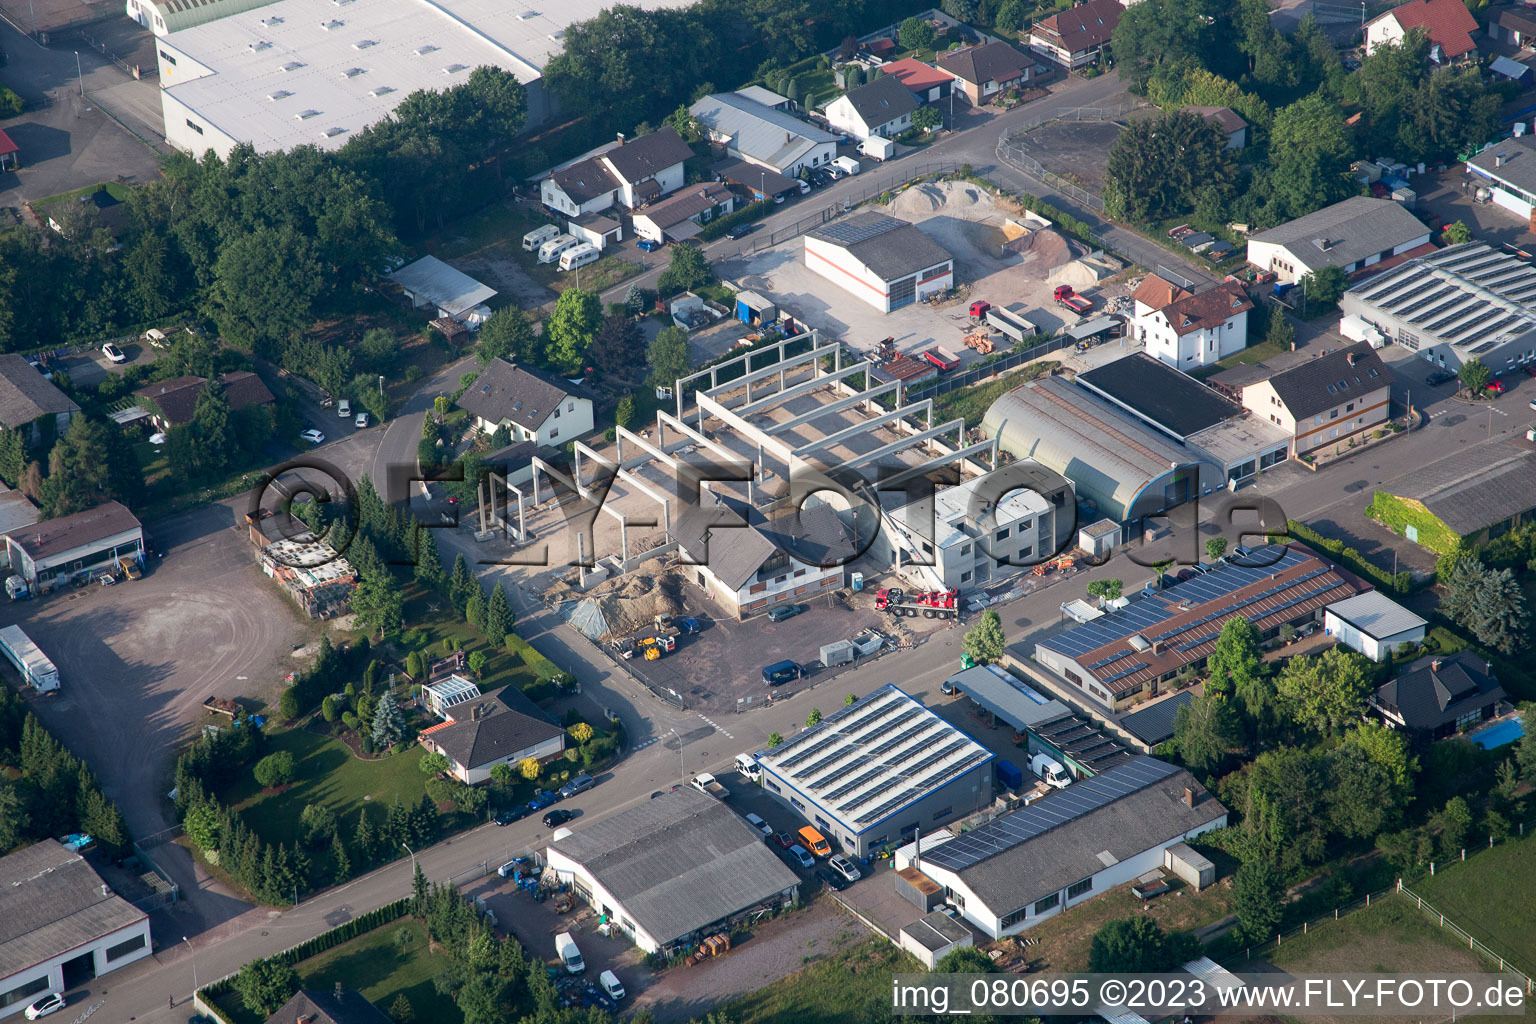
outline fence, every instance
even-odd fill
[[[1497,962],[1500,971],[1513,974],[1521,978],[1526,984],[1526,993],[1533,992],[1533,980],[1531,976],[1515,967],[1501,954],[1495,952],[1468,932],[1453,922],[1418,895],[1409,890],[1399,878],[1396,891],[1405,898],[1415,903],[1418,908],[1443,927],[1448,929],[1468,944],[1468,948],[1481,954],[1492,962]]]
[[[884,193],[928,177],[959,171],[960,163],[946,161],[909,167],[899,173],[871,180],[862,175],[855,179],[864,185],[860,192],[844,197],[840,203],[804,217],[787,226],[762,235],[754,236],[751,242],[738,252],[737,258],[753,254],[815,229],[835,219],[858,205]]]
[[[99,53],[107,58],[136,80],[141,78],[141,69],[139,65],[131,65],[104,44],[93,38],[88,32],[82,31],[81,35],[85,42]]]
[[[146,912],[175,902],[179,897],[179,887],[149,854],[148,850],[169,842],[182,833],[182,826],[178,824],[135,842],[133,848],[140,863],[158,880],[158,884],[151,883],[154,891],[149,895],[133,901],[133,906]]]
[[[1065,334],[1060,334],[1023,351],[1011,351],[983,365],[978,365],[964,372],[947,375],[928,385],[904,392],[908,403],[938,396],[975,384],[1037,360],[1042,356],[1074,344],[1073,339]]]
[[[1100,196],[1050,171],[1028,154],[1019,139],[1027,133],[1053,121],[1096,121],[1115,120],[1132,110],[1144,105],[1140,100],[1107,107],[1084,107],[1060,109],[1023,124],[999,138],[996,149],[999,158],[1096,212],[1103,212],[1104,204]]]

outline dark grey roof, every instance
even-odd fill
[[[45,415],[79,411],[79,406],[50,382],[22,356],[17,354],[0,355],[0,425],[11,429],[20,428]]]
[[[507,471],[514,471],[528,464],[532,458],[540,454],[540,446],[535,442],[527,440],[518,440],[507,446],[487,454],[484,458],[485,465]]]
[[[1362,342],[1292,366],[1271,376],[1269,382],[1292,416],[1298,421],[1368,395],[1392,384],[1393,375],[1369,344]]]
[[[1536,36],[1536,15],[1525,13],[1516,9],[1507,9],[1497,13],[1494,19],[1494,23],[1501,27],[1519,32],[1523,36],[1529,37]]]
[[[515,685],[508,685],[486,698],[455,705],[451,710],[453,722],[430,729],[431,738],[451,760],[468,769],[474,769],[497,761],[563,735],[563,729],[556,724]]]
[[[1034,65],[1036,60],[1003,42],[993,42],[952,53],[939,55],[938,62],[940,67],[968,82],[978,85],[990,81],[1006,82],[1017,78],[1027,69]]]
[[[951,254],[917,227],[876,212],[868,212],[846,218],[810,233],[808,237],[845,248],[876,275],[886,281],[894,281],[952,259]]]
[[[1246,386],[1267,380],[1278,371],[1261,363],[1254,364],[1240,364],[1213,375],[1206,380],[1211,383],[1239,391]]]
[[[1455,722],[1459,714],[1505,698],[1505,692],[1488,670],[1486,661],[1469,651],[1464,651],[1451,655],[1433,655],[1418,659],[1395,678],[1377,689],[1373,696],[1373,702],[1386,709],[1399,712],[1408,728],[1430,730]]]
[[[89,545],[121,533],[140,528],[141,524],[127,507],[115,501],[109,501],[77,513],[45,521],[14,531],[7,535],[10,542],[21,548],[34,562],[47,559],[76,548]]]
[[[1527,192],[1536,192],[1536,140],[1529,135],[1516,138],[1503,139],[1488,146],[1481,152],[1467,161],[1468,165],[1478,168],[1486,174],[1507,182]],[[1497,158],[1501,155],[1505,158],[1500,166]]]
[[[919,104],[910,91],[894,76],[882,76],[847,93],[846,98],[865,125],[873,130],[916,110]]]
[[[776,550],[775,543],[747,523],[754,511],[738,500],[718,496],[715,504],[706,503],[701,494],[701,502],[689,506],[672,524],[672,536],[692,564],[702,564],[729,589],[739,591]]]
[[[755,190],[763,190],[768,196],[798,190],[796,179],[747,161],[734,158],[727,158],[713,165],[711,171],[723,181]]]
[[[643,216],[664,230],[684,222],[731,199],[732,195],[728,187],[719,182],[691,184],[664,200],[653,203],[634,213],[636,217]]]
[[[1077,375],[1078,383],[1149,420],[1182,439],[1206,428],[1241,415],[1242,409],[1210,388],[1145,352],[1137,352]]]
[[[1392,200],[1355,196],[1274,228],[1250,236],[1249,242],[1273,243],[1284,246],[1306,266],[1315,268],[1325,265],[1344,267],[1422,237],[1426,240],[1430,231],[1400,204]]]
[[[1120,719],[1118,725],[1151,748],[1174,736],[1174,727],[1178,711],[1192,702],[1193,696],[1191,691],[1185,690]]]
[[[618,189],[622,184],[599,158],[592,157],[570,165],[552,174],[555,184],[568,196],[578,204],[587,202],[605,193]]]
[[[575,831],[550,846],[583,866],[619,904],[618,910],[663,944],[693,933],[797,886],[799,881],[764,844],[761,836],[727,805],[688,787],[667,793]]]
[[[520,365],[498,358],[485,367],[470,387],[460,398],[458,404],[471,414],[487,421],[497,423],[506,420],[530,430],[539,428],[565,397],[575,394],[575,387],[564,380],[544,371]]]
[[[1083,813],[1068,816],[1060,823],[958,871],[962,880],[993,911],[1003,916],[1108,868],[1225,817],[1227,809],[1188,772],[1175,768],[1137,789]],[[937,862],[945,846],[964,841],[1013,817],[1029,813],[1051,815],[1056,807],[1080,798],[1073,790],[1111,783],[1122,777],[1133,780],[1153,762],[1165,768],[1173,768],[1150,757],[1139,757],[1045,797],[1023,809],[981,827],[924,854],[924,862]],[[1184,797],[1186,788],[1195,796],[1195,807],[1187,806]]]
[[[390,1018],[355,990],[342,990],[338,993],[302,989],[267,1020],[265,1024],[294,1024],[303,1020],[307,1024],[391,1024]]]
[[[1420,502],[1449,528],[1460,536],[1466,536],[1536,508],[1536,453],[1510,445],[1486,443],[1458,453],[1456,458],[1442,460],[1420,470],[1390,488],[1389,493]]]
[[[654,175],[671,166],[685,161],[694,154],[690,146],[683,141],[674,128],[669,125],[658,130],[625,143],[604,153],[602,157],[628,182],[633,183]]]
[[[148,916],[108,889],[98,874],[78,853],[49,838],[0,858],[0,977],[7,977],[144,919]]]
[[[931,953],[940,953],[961,942],[971,935],[969,928],[942,911],[936,910],[919,920],[903,927],[901,932],[920,944]]]

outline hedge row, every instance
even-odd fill
[[[772,213],[777,204],[767,200],[751,202],[729,214],[713,220],[702,226],[696,237],[703,241],[712,241],[724,235],[728,230],[736,225],[760,220]]]
[[[1290,537],[1316,550],[1327,554],[1357,575],[1371,579],[1380,586],[1403,596],[1409,594],[1413,588],[1412,573],[1405,570],[1394,575],[1377,567],[1363,558],[1358,550],[1344,546],[1340,541],[1323,537],[1319,533],[1298,520],[1288,519],[1287,530]]]

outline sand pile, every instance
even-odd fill
[[[908,219],[922,219],[941,210],[947,215],[967,220],[987,220],[998,216],[1000,212],[989,195],[975,185],[965,182],[930,182],[904,191],[891,202],[890,209],[895,215]]]

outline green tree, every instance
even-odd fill
[[[328,695],[322,699],[321,708],[322,716],[325,721],[329,723],[335,722],[340,712],[337,702],[333,695]]]
[[[486,636],[493,639],[500,639],[512,632],[516,621],[502,583],[498,581],[492,590],[486,606],[484,629]]]
[[[386,690],[381,696],[375,708],[372,721],[371,734],[374,743],[381,747],[394,745],[406,736],[405,721],[391,690]]]
[[[1363,714],[1366,698],[1373,687],[1366,659],[1347,648],[1333,647],[1319,655],[1292,657],[1276,679],[1277,692],[1292,718],[1299,724],[1325,735],[1337,733],[1353,722],[1358,722]]]
[[[1462,385],[1475,397],[1481,396],[1492,375],[1491,371],[1478,357],[1474,356],[1462,363],[1458,370],[1458,376]]]
[[[647,351],[647,362],[651,369],[649,381],[653,386],[673,387],[676,381],[691,372],[694,366],[689,350],[688,333],[677,326],[669,326],[662,329],[651,342]]]
[[[943,118],[941,111],[933,105],[926,104],[917,108],[913,113],[911,119],[912,125],[920,131],[929,132],[942,126]]]
[[[768,749],[773,749],[781,745],[784,741],[784,737],[776,731],[771,733],[767,740],[766,745]]]
[[[389,1008],[389,1015],[394,1024],[415,1024],[416,1016],[414,1008],[405,993],[400,992]]]
[[[1134,3],[1122,13],[1111,38],[1111,47],[1124,79],[1138,92],[1145,90],[1152,77],[1167,67],[1178,67],[1187,61],[1199,66],[1211,63],[1205,59],[1214,42],[1217,8],[1210,0],[1153,0],[1146,8]]]
[[[1262,674],[1262,656],[1259,645],[1257,632],[1249,620],[1235,615],[1224,623],[1215,646],[1207,662],[1207,693],[1231,694],[1245,687]]]
[[[0,428],[0,478],[13,488],[19,487],[26,468],[27,460],[26,446],[19,431]]]
[[[447,579],[436,539],[436,530],[419,526],[413,532],[416,543],[414,573],[416,579],[432,591],[441,591]]]
[[[1473,235],[1471,230],[1461,219],[1445,227],[1442,236],[1446,243],[1450,245],[1466,244],[1473,240]]]
[[[934,968],[934,973],[957,973],[961,974],[984,973],[998,973],[998,965],[981,949],[974,946],[965,946],[952,950],[939,959]]]
[[[253,959],[242,967],[232,983],[247,1010],[263,1019],[272,1015],[298,990],[299,980],[296,971],[279,957]]]
[[[1088,595],[1099,599],[1101,608],[1104,604],[1118,600],[1122,596],[1123,580],[1116,578],[1090,581],[1086,588]]]
[[[667,295],[690,290],[708,283],[714,278],[703,252],[698,246],[686,243],[679,243],[672,246],[670,262],[658,279],[658,290]]]
[[[819,708],[813,708],[808,715],[806,722],[807,728],[812,727],[820,723],[823,717],[822,713]]]
[[[627,429],[634,420],[635,410],[634,398],[632,394],[626,394],[617,404],[615,411],[615,422],[618,427]]]
[[[475,651],[470,653],[467,659],[467,663],[471,673],[477,680],[482,678],[488,661],[486,654],[482,651]]]
[[[202,851],[218,850],[221,834],[221,820],[218,812],[212,805],[201,803],[190,808],[183,820],[183,827],[186,834]]]
[[[297,764],[292,754],[286,751],[279,751],[264,757],[254,766],[253,773],[256,781],[265,788],[273,788],[287,784],[293,780]]]
[[[1227,538],[1218,536],[1206,540],[1204,545],[1207,558],[1212,563],[1219,562],[1226,553],[1228,546]]]
[[[1296,337],[1294,329],[1290,324],[1285,314],[1283,307],[1276,305],[1272,311],[1265,339],[1283,351],[1290,351],[1294,349]]]
[[[461,552],[456,555],[449,584],[450,596],[455,607],[462,615],[471,593],[476,589],[475,580],[469,568],[465,555]]]
[[[513,306],[506,306],[494,312],[481,326],[477,334],[475,352],[479,365],[484,366],[499,358],[535,366],[539,361],[540,343],[523,311]]]
[[[1237,918],[1237,929],[1241,939],[1250,944],[1256,944],[1273,937],[1283,917],[1285,902],[1285,889],[1282,878],[1274,865],[1266,860],[1257,859],[1244,862],[1237,871],[1233,885],[1233,908]]]
[[[492,766],[490,773],[491,781],[500,786],[506,786],[512,784],[514,776],[512,767],[504,761]]]
[[[1515,759],[1520,771],[1521,777],[1527,781],[1536,781],[1536,703],[1523,704],[1521,720],[1524,734],[1517,743],[1515,751]]]
[[[1348,284],[1347,276],[1341,267],[1333,266],[1325,266],[1304,276],[1301,283],[1304,291],[1304,300],[1308,308],[1325,308],[1337,304]]]
[[[137,501],[143,486],[137,463],[121,432],[111,432],[101,421],[90,415],[77,414],[49,454],[49,471],[41,489],[40,511],[42,518],[48,519],[79,512],[111,499],[133,506]]]
[[[323,841],[337,831],[337,820],[335,812],[329,807],[323,804],[306,804],[301,812],[299,821],[304,843],[311,846]]]
[[[1337,106],[1321,95],[1312,95],[1280,110],[1275,116],[1270,132],[1271,169],[1267,177],[1266,198],[1267,220],[1275,223],[1302,216],[1347,197],[1357,189],[1349,175],[1349,163],[1353,153],[1352,137]],[[1310,292],[1307,299],[1326,305],[1330,301]]]
[[[844,707],[852,706],[858,699],[856,694],[850,693],[844,698]]]
[[[1343,744],[1360,750],[1374,763],[1382,768],[1404,801],[1411,796],[1414,777],[1419,771],[1419,760],[1412,755],[1407,738],[1400,732],[1374,722],[1365,722],[1343,734]]]
[[[1104,198],[1106,212],[1115,217],[1140,223],[1188,213],[1194,208],[1198,191],[1213,188],[1221,198],[1231,194],[1236,181],[1236,162],[1223,131],[1203,118],[1192,113],[1176,112],[1153,119],[1132,121],[1115,139],[1106,161]]]
[[[432,775],[447,772],[452,766],[445,755],[436,752],[424,754],[418,762],[419,769],[425,774]]]
[[[1486,568],[1475,559],[1465,557],[1457,560],[1444,583],[1444,596],[1439,604],[1441,612],[1471,632],[1478,642],[1506,654],[1512,654],[1526,645],[1531,622],[1523,590],[1512,570]]]
[[[1174,743],[1184,764],[1199,775],[1206,776],[1217,772],[1227,759],[1243,749],[1243,733],[1241,724],[1229,698],[1209,694],[1195,698],[1176,713]]]
[[[320,244],[292,227],[274,228],[262,225],[247,233],[234,234],[219,246],[210,293],[210,310],[222,334],[242,344],[270,350],[313,321],[315,306],[326,281]]]
[[[966,632],[963,638],[963,650],[977,665],[988,665],[1001,659],[1005,645],[1005,638],[1000,618],[996,610],[988,608],[982,615],[976,626]]]
[[[332,869],[332,876],[333,884],[341,884],[351,877],[352,869],[350,859],[345,842],[338,831],[333,831],[331,839]]]
[[[602,319],[601,301],[597,295],[577,288],[570,288],[561,293],[547,322],[545,332],[549,362],[563,372],[573,372],[579,369]]]
[[[468,623],[484,631],[486,604],[483,589],[477,584],[472,586],[472,590],[465,605],[465,618]]]
[[[898,39],[902,48],[909,50],[922,50],[933,46],[935,36],[933,27],[930,22],[913,17],[908,17],[901,22],[898,27]]]
[[[1088,971],[1096,973],[1153,973],[1167,970],[1190,959],[1200,944],[1188,933],[1167,934],[1151,917],[1137,916],[1130,918],[1111,920],[1099,928],[1092,938]]]
[[[1456,796],[1448,800],[1439,814],[1435,816],[1434,824],[1439,830],[1439,851],[1441,856],[1447,858],[1456,856],[1465,846],[1473,824],[1473,816],[1470,806],[1464,797]]]

